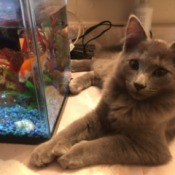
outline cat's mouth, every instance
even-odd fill
[[[138,100],[144,100],[151,97],[155,95],[156,91],[157,90],[150,89],[146,89],[148,88],[139,91],[135,89],[135,88],[131,83],[127,82],[126,83],[126,87],[127,85],[128,92],[133,99]]]
[[[151,96],[148,96],[139,92],[129,92],[129,93],[133,99],[138,100],[143,100],[148,98],[149,97]]]

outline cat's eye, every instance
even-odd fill
[[[157,68],[153,73],[153,75],[157,77],[161,77],[167,74],[168,71],[166,69],[162,68]]]
[[[129,61],[129,66],[134,70],[138,70],[139,68],[139,61],[135,59],[133,59]]]

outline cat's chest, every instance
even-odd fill
[[[121,122],[125,123],[126,121],[134,119],[133,118],[133,113],[131,111],[134,109],[136,109],[134,105],[129,103],[127,100],[119,99],[116,100],[116,101],[110,104],[110,106],[108,116],[108,120],[111,122]]]
[[[110,104],[110,107],[109,112],[107,118],[108,124],[113,130],[121,128],[125,130],[125,129],[128,130],[128,128],[135,128],[143,126],[146,127],[154,126],[166,121],[173,117],[174,113],[174,109],[170,110],[168,110],[164,109],[157,105],[152,105],[148,103],[147,104],[143,102],[134,102],[131,100],[124,97],[119,96],[117,100]]]

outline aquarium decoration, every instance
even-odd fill
[[[69,55],[69,48],[67,28],[66,9],[66,0],[0,0],[0,66],[0,141],[7,142],[29,143],[31,144],[40,142],[48,139],[51,137],[62,107],[65,98],[68,92],[68,84],[70,80]]]

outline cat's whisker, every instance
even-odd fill
[[[151,92],[157,92],[157,90],[148,90]]]

